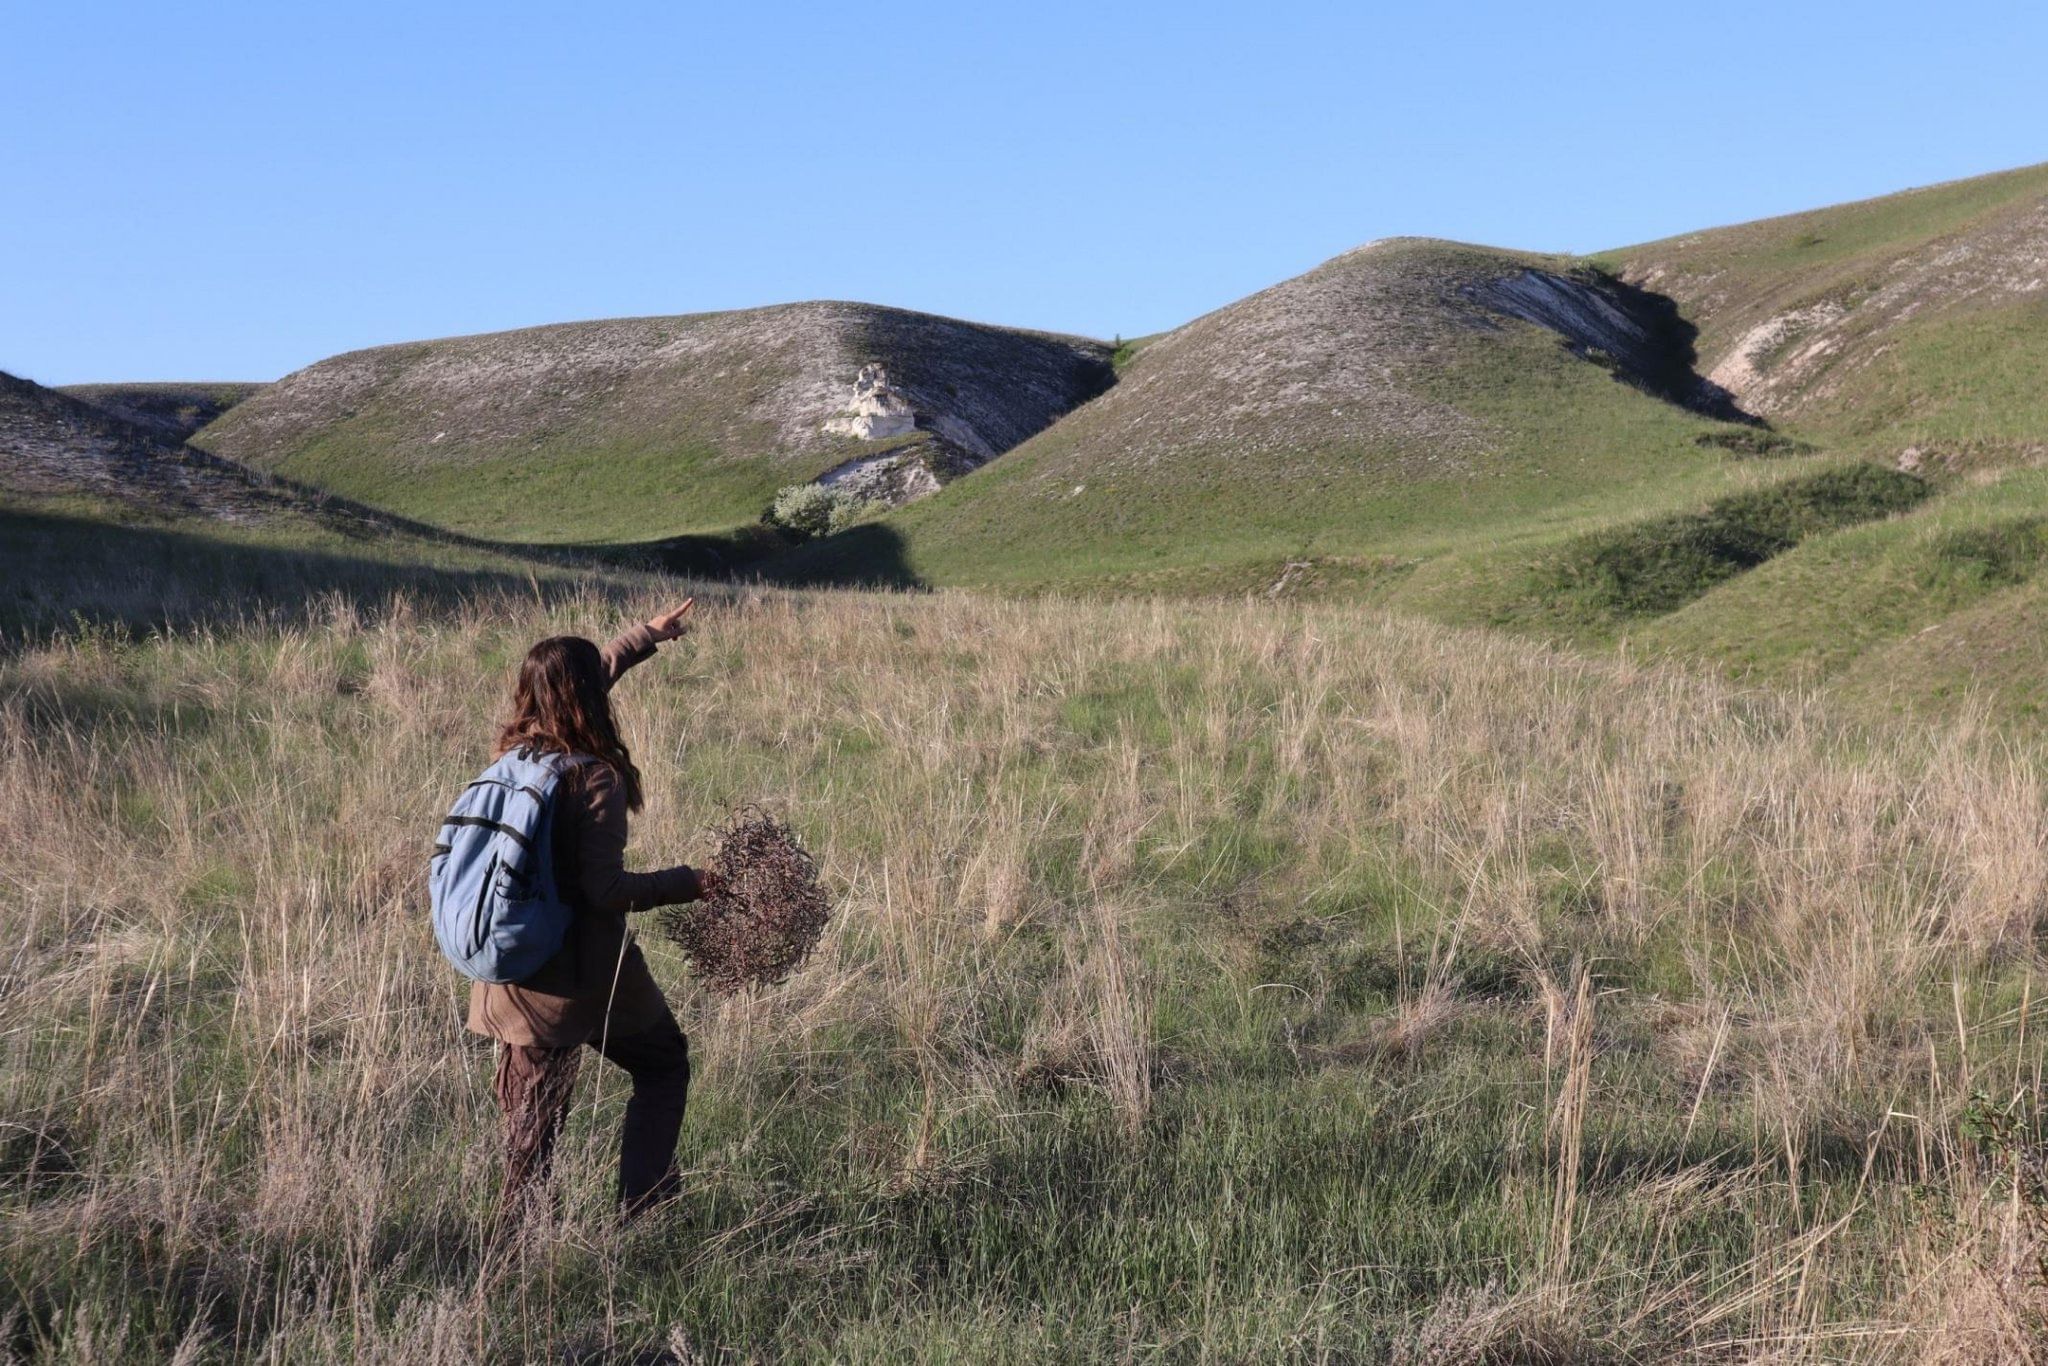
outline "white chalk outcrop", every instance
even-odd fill
[[[820,476],[815,482],[826,487],[839,489],[860,498],[899,506],[937,492],[942,485],[938,476],[918,453],[898,450],[847,461]]]
[[[1826,359],[1839,345],[1842,337],[1833,329],[1847,316],[1848,309],[1837,301],[1830,300],[1774,316],[1746,330],[1709,374],[1709,379],[1744,400],[1766,407],[1774,396],[1770,390],[1774,369],[1789,377],[1802,377],[1807,366]]]
[[[875,363],[862,367],[856,379],[854,395],[845,411],[824,423],[826,433],[864,439],[883,439],[908,435],[916,429],[916,413],[907,399],[891,387],[884,367]]]

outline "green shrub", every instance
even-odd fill
[[[1694,445],[1727,451],[1736,458],[1773,458],[1814,454],[1817,448],[1810,443],[1762,428],[1741,428],[1731,430],[1700,433],[1693,438]]]
[[[842,531],[874,510],[874,503],[847,491],[813,483],[789,485],[779,491],[763,519],[802,541]]]
[[[841,493],[832,506],[828,516],[828,534],[835,534],[863,520],[882,506],[876,501]]]
[[[1914,506],[1928,496],[1929,487],[1917,477],[1869,464],[1856,463],[1714,501],[1704,512],[1672,515],[1585,537],[1572,544],[1554,568],[1551,587],[1605,614],[1626,618],[1663,614],[1698,598],[1722,582],[1791,548],[1808,536],[1887,516]]]
[[[1929,588],[1943,581],[1969,587],[1989,588],[2014,586],[2031,578],[2048,556],[2048,520],[2030,517],[1981,526],[1958,528],[1943,533],[1934,543],[1932,565],[1924,577]]]

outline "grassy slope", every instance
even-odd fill
[[[776,460],[734,460],[725,445],[772,450],[773,436],[765,424],[744,424],[727,440],[713,434],[701,395],[686,391],[667,403],[656,392],[659,376],[648,376],[628,394],[609,397],[626,415],[613,419],[602,404],[578,402],[516,437],[456,438],[446,453],[421,454],[423,404],[404,387],[412,368],[447,358],[451,347],[473,348],[488,338],[386,347],[340,359],[372,372],[340,412],[290,427],[280,439],[255,428],[265,411],[231,412],[198,439],[203,446],[326,489],[465,533],[506,539],[635,541],[724,528],[755,519],[780,484],[804,475]]]
[[[1709,365],[1761,321],[1828,300],[1847,307],[1841,355],[1790,378],[1778,392],[1785,428],[1831,450],[1893,459],[1912,447],[1943,493],[1936,502],[1906,517],[1823,536],[1631,634],[1642,645],[1702,656],[1769,679],[1827,678],[1871,702],[1946,705],[1974,693],[2009,719],[2036,714],[2044,698],[2036,679],[2047,670],[2031,528],[2048,509],[2048,395],[2048,299],[2036,275],[2048,165],[1610,252],[1618,268],[1676,293],[1701,329],[1701,352]],[[1900,280],[1910,281],[1915,309],[1903,319],[1880,302]],[[1954,261],[1948,272],[1925,270],[1927,260]]]
[[[2048,671],[2041,635],[2028,626],[2041,592],[2034,582],[2043,566],[2041,527],[2048,524],[2048,470],[2017,470],[1956,488],[1921,512],[1818,538],[1634,634],[1639,645],[1716,659],[1740,671],[1776,680],[1837,678],[1857,692],[1935,698],[1951,696],[1996,659],[2006,662],[1981,680],[2007,714],[2037,710],[2038,689],[2028,676]],[[2010,618],[1986,653],[1979,639],[2003,614]],[[1966,619],[1980,623],[1967,630],[1953,629]]]
[[[1102,420],[1127,394],[1111,394],[937,499],[797,558],[798,571],[857,578],[881,550],[897,560],[896,579],[1028,588],[1057,585],[1239,593],[1284,582],[1288,592],[1368,598],[1447,621],[1491,624],[1588,644],[1625,638],[1774,678],[1830,678],[1863,695],[1938,703],[1975,689],[2008,717],[2036,709],[2048,652],[2027,625],[2036,612],[2031,563],[2014,569],[1999,541],[2039,510],[2048,424],[2048,303],[2033,275],[2048,167],[2040,167],[1607,253],[1603,264],[1676,295],[1699,330],[1700,369],[1709,369],[1761,322],[1824,302],[1844,310],[1819,360],[1789,371],[1779,356],[1758,357],[1781,433],[1819,455],[1751,461],[1692,443],[1715,426],[1615,383],[1534,328],[1517,326],[1433,345],[1415,388],[1485,422],[1494,434],[1482,460],[1437,476],[1405,459],[1398,442],[1320,449],[1304,478],[1299,452],[1183,450],[1136,469],[1096,457],[1143,424]],[[1661,619],[1600,613],[1557,591],[1560,574],[1591,545],[1691,513],[1729,495],[1914,447],[1938,497],[1910,513],[1841,531],[1818,527],[1792,552],[1715,586]],[[1127,386],[1173,355],[1153,344],[1127,366]],[[1992,569],[1974,558],[1970,538],[1991,538]],[[1456,258],[1460,249],[1415,245],[1412,251]]]
[[[422,468],[394,465],[385,458],[384,428],[373,420],[358,420],[346,431],[317,436],[274,466],[291,477],[472,534],[568,541],[649,541],[680,534],[722,531],[756,519],[780,486],[809,475],[776,462],[732,462],[712,446],[699,442],[551,433],[531,443],[515,458],[480,469],[470,464]]]
[[[1878,281],[1899,258],[1928,242],[1963,237],[2048,195],[2048,162],[2038,165],[1751,222],[1691,232],[1665,239],[1596,253],[1594,259],[1634,275],[1656,275],[1655,284],[1679,289],[1701,327],[1700,350],[1711,362],[1745,329],[1768,316],[1821,298],[1850,296]]]
[[[2048,164],[1601,253],[1596,259],[1675,298],[1698,327],[1703,369],[1718,366],[1757,325],[1820,305],[1842,310],[1821,354],[1802,364],[1798,354],[1824,333],[1796,330],[1757,358],[1764,411],[1837,448],[1894,453],[1904,444],[1981,440],[2038,443],[2044,435],[2044,399],[2036,377],[2048,350],[2042,271],[2048,264]]]

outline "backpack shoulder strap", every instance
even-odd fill
[[[499,762],[510,759],[522,764],[544,769],[558,776],[565,771],[602,761],[592,755],[554,751],[537,751],[524,746],[520,746],[508,752]]]

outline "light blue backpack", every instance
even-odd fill
[[[579,756],[536,754],[518,748],[499,758],[460,795],[441,828],[428,868],[433,927],[442,951],[460,972],[474,980],[498,984],[518,982],[530,976],[560,949],[574,912],[559,896],[552,869],[553,797],[564,771],[587,760]]]

